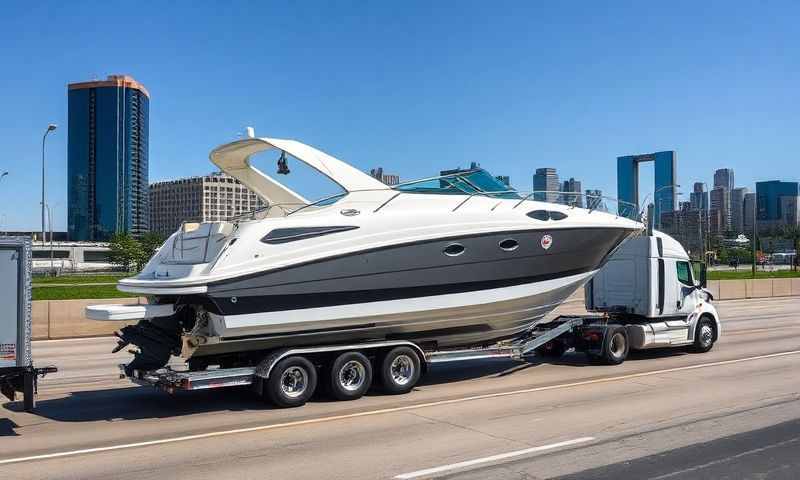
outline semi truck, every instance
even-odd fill
[[[281,348],[263,353],[264,359],[256,366],[228,368],[204,364],[202,369],[192,368],[191,363],[151,371],[127,370],[120,364],[121,377],[169,392],[249,385],[259,395],[280,407],[300,406],[310,399],[318,383],[326,383],[330,394],[339,400],[351,400],[362,396],[374,383],[382,383],[385,393],[400,394],[412,390],[424,372],[438,363],[495,358],[506,358],[523,361],[534,355],[557,357],[568,351],[583,352],[594,362],[616,365],[625,361],[630,351],[657,348],[681,348],[700,353],[709,351],[721,335],[721,324],[710,293],[706,288],[706,265],[692,261],[679,242],[667,235],[649,228],[646,233],[627,241],[611,255],[599,272],[584,285],[584,302],[588,314],[559,316],[548,322],[535,325],[521,338],[491,345],[459,350],[433,350],[406,340],[330,344],[299,348]],[[368,358],[370,371],[356,371],[357,375],[336,375],[336,366],[352,358]],[[303,377],[300,383],[293,377],[291,368],[299,359],[314,366],[311,377]],[[399,355],[405,362],[396,362]],[[93,316],[89,306],[87,316]]]

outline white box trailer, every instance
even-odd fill
[[[32,321],[31,314],[31,240],[27,237],[0,237],[0,391],[14,402],[17,393],[22,393],[25,411],[31,411],[35,406],[35,398],[38,376],[57,371],[55,367],[37,368],[33,366],[31,350]]]

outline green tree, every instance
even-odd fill
[[[109,257],[112,263],[121,267],[126,271],[131,271],[135,267],[139,267],[144,253],[140,243],[128,233],[118,233],[111,238],[109,247],[110,247]]]
[[[156,251],[164,242],[164,237],[157,233],[153,232],[150,232],[143,235],[139,241],[142,251],[142,255],[138,265],[139,269],[143,268],[146,263],[152,258]]]
[[[796,253],[800,253],[800,226],[794,225],[787,225],[782,228],[781,237],[792,240],[793,245]],[[795,261],[793,265],[793,269],[797,269],[797,262]]]

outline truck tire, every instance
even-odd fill
[[[264,387],[266,397],[275,405],[282,408],[302,406],[312,397],[317,385],[317,373],[313,364],[305,358],[300,356],[292,356],[279,361],[272,370]]]
[[[627,357],[629,352],[629,343],[626,329],[622,326],[616,325],[611,325],[607,327],[606,335],[604,335],[602,352],[600,358],[602,362],[608,365],[617,365],[623,363]]]
[[[692,352],[697,353],[705,353],[712,349],[713,346],[716,339],[716,329],[713,321],[706,317],[702,317],[698,323],[695,332],[695,337],[693,345],[688,349]]]
[[[345,352],[337,357],[333,362],[327,371],[328,375],[328,387],[330,395],[337,400],[354,400],[363,396],[369,388],[372,382],[372,365],[368,358],[359,352]]]
[[[399,346],[389,351],[383,358],[381,362],[380,377],[384,392],[390,394],[403,394],[409,392],[417,383],[421,375],[421,362],[418,354],[414,349],[406,346]]]

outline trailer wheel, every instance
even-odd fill
[[[358,352],[347,352],[338,356],[334,361],[328,371],[328,385],[330,394],[335,398],[339,400],[354,400],[363,396],[369,388],[372,382],[372,365],[365,355]]]
[[[603,343],[602,353],[600,357],[603,363],[610,365],[617,365],[623,363],[627,357],[629,352],[629,343],[626,329],[621,326],[609,326],[606,333]]]
[[[284,359],[277,363],[271,372],[265,386],[265,394],[272,403],[279,407],[295,407],[304,405],[312,396],[317,386],[317,373],[313,364],[305,358],[300,356],[292,356]]]
[[[697,353],[704,353],[709,351],[713,346],[716,338],[716,334],[714,324],[709,318],[702,318],[696,327],[694,343],[690,348],[690,351]]]
[[[401,346],[393,349],[384,356],[381,365],[380,376],[384,391],[389,394],[403,394],[409,392],[417,383],[421,375],[421,361],[416,351],[409,347]]]

